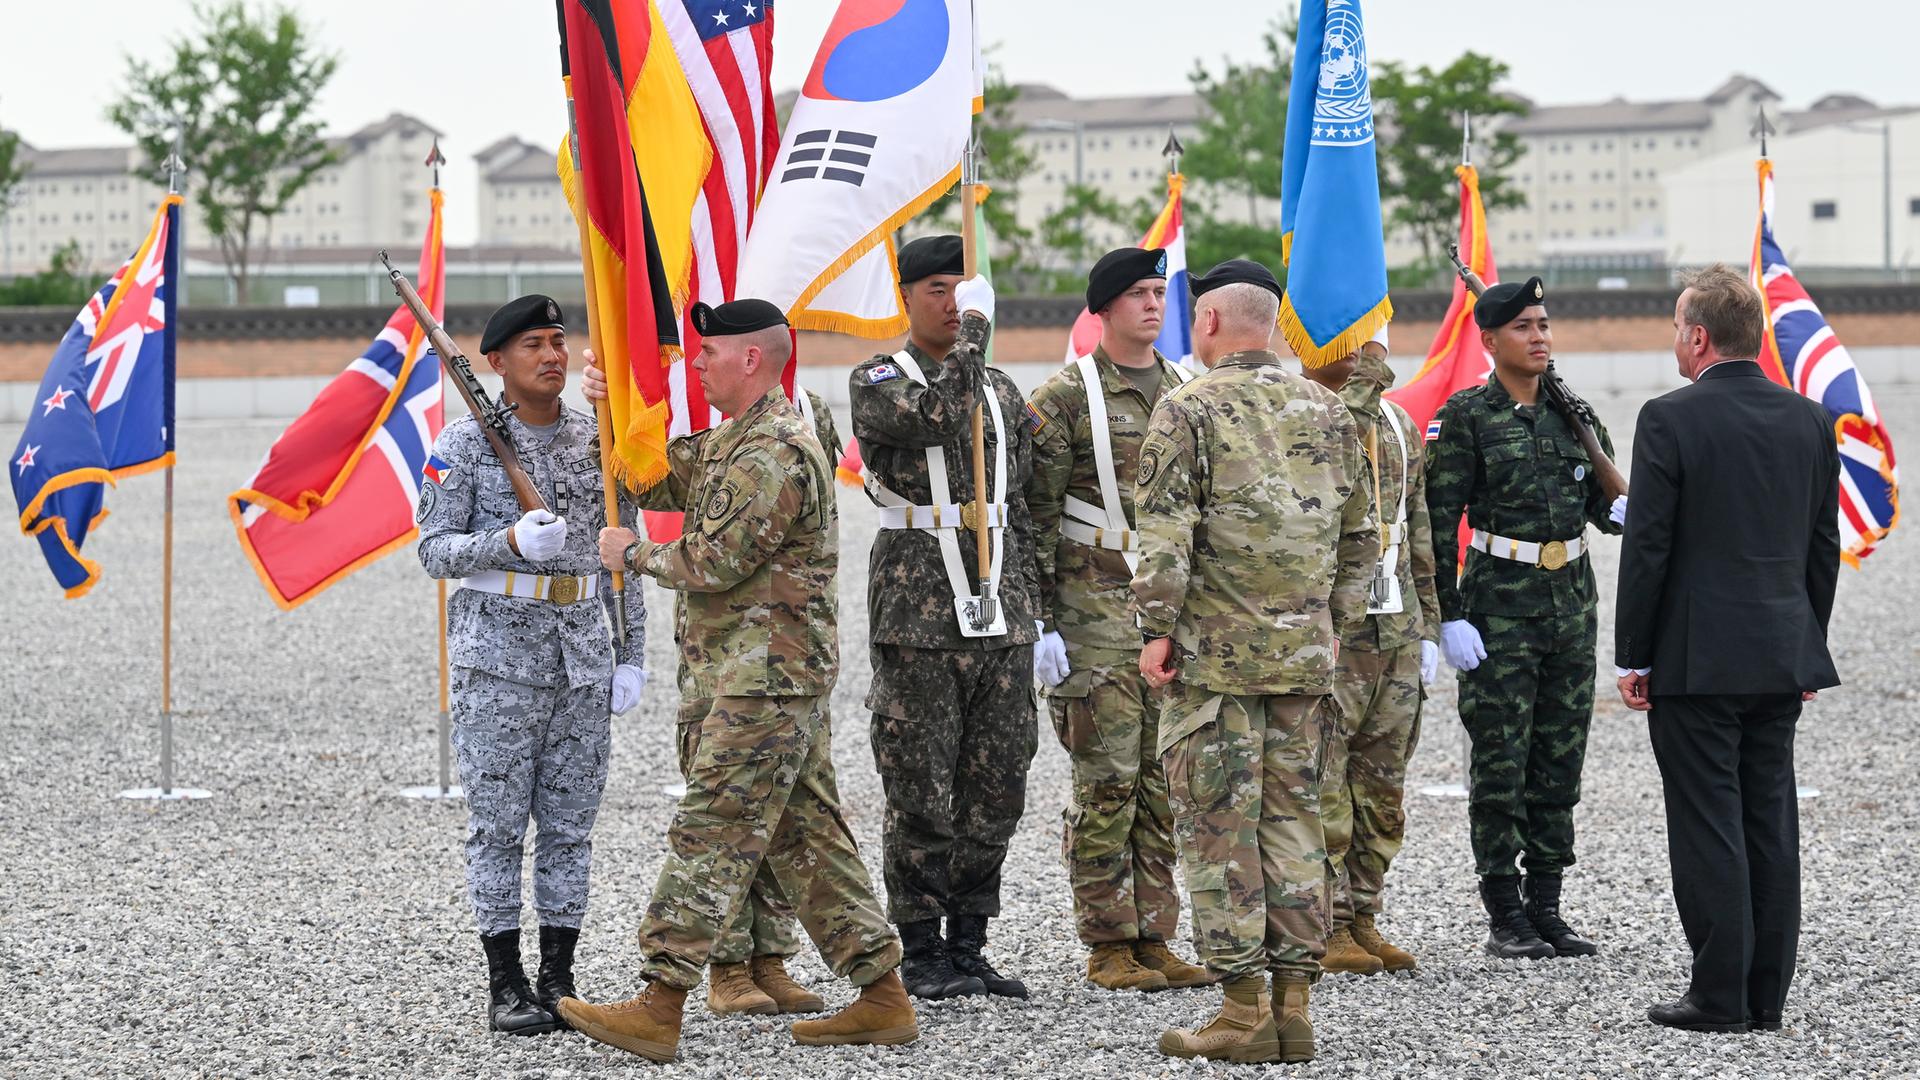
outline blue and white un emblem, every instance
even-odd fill
[[[1313,145],[1360,145],[1373,140],[1373,119],[1366,49],[1358,0],[1328,0],[1313,120]]]

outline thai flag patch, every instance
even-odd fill
[[[445,479],[451,471],[450,467],[436,455],[430,455],[423,466],[422,473],[423,479],[445,487]]]
[[[1426,428],[1425,435],[1425,441],[1431,442],[1437,439],[1441,431],[1442,423],[1441,419],[1435,418],[1429,422]]]
[[[899,377],[901,373],[897,367],[891,364],[879,364],[868,370],[869,384],[875,384]]]

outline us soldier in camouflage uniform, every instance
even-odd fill
[[[1149,688],[1138,670],[1137,630],[1130,615],[1130,585],[1137,548],[1132,499],[1140,448],[1154,403],[1192,376],[1154,349],[1166,304],[1166,253],[1160,249],[1123,248],[1102,256],[1089,275],[1087,307],[1103,320],[1102,340],[1089,359],[1065,367],[1036,390],[1027,407],[1036,463],[1025,493],[1034,522],[1044,630],[1041,650],[1064,643],[1065,670],[1050,669],[1046,656],[1038,660],[1043,682],[1049,682],[1054,730],[1072,760],[1073,785],[1062,840],[1080,938],[1090,949],[1088,979],[1107,989],[1148,991],[1208,984],[1207,971],[1175,957],[1165,942],[1177,929],[1179,910],[1172,817],[1156,739],[1163,693]],[[1109,483],[1119,505],[1106,505]],[[1101,398],[1090,402],[1089,385]]]
[[[1437,413],[1428,466],[1428,495],[1436,562],[1455,566],[1459,551],[1457,527],[1463,508],[1476,537],[1462,576],[1438,575],[1443,648],[1459,675],[1459,710],[1472,744],[1470,813],[1472,847],[1492,930],[1485,948],[1496,956],[1534,958],[1595,953],[1595,945],[1571,931],[1558,912],[1562,874],[1574,861],[1573,819],[1593,701],[1595,672],[1596,596],[1586,526],[1619,533],[1587,454],[1564,417],[1541,398],[1540,380],[1552,352],[1543,285],[1536,279],[1490,287],[1473,311],[1496,368],[1483,386],[1461,390]],[[1516,860],[1523,853],[1526,872],[1524,907]],[[1610,456],[1612,445],[1603,427],[1595,431]]]
[[[644,681],[644,597],[637,581],[627,584],[630,637],[616,652],[601,611],[613,603],[609,576],[601,573],[593,539],[606,523],[595,420],[562,404],[568,355],[560,308],[551,298],[522,297],[496,311],[483,334],[482,349],[504,380],[504,397],[519,407],[506,419],[520,463],[553,512],[522,512],[503,467],[473,417],[460,417],[442,429],[423,480],[417,513],[419,558],[429,575],[459,581],[447,604],[453,740],[469,813],[466,848],[468,893],[489,962],[490,1027],[520,1035],[554,1030],[553,1004],[572,991],[572,957],[587,903],[592,829],[606,779],[610,744],[609,713],[631,709]],[[535,824],[533,904],[539,917],[542,960],[537,995],[526,985],[519,952],[523,840],[530,818]]]
[[[1439,623],[1421,437],[1408,413],[1380,396],[1395,380],[1386,360],[1386,329],[1344,360],[1304,371],[1307,378],[1342,395],[1357,425],[1375,493],[1385,559],[1362,626],[1343,640],[1333,688],[1341,719],[1327,750],[1321,811],[1333,876],[1332,931],[1321,964],[1329,972],[1373,973],[1415,969],[1415,957],[1384,939],[1375,926],[1386,869],[1403,844],[1405,820],[1403,801],[1408,762],[1418,740],[1424,688],[1437,674]]]
[[[1336,711],[1331,695],[1340,637],[1357,631],[1365,611],[1367,582],[1379,554],[1372,493],[1353,420],[1338,396],[1285,370],[1270,347],[1281,290],[1264,266],[1236,259],[1195,280],[1194,352],[1211,370],[1160,400],[1141,453],[1135,503],[1144,547],[1132,588],[1145,645],[1138,661],[1150,684],[1173,685],[1162,711],[1159,739],[1202,962],[1225,983],[1221,1013],[1198,1031],[1170,1030],[1159,1041],[1163,1054],[1240,1061],[1305,1061],[1314,1055],[1308,996],[1328,931],[1329,871],[1321,818],[1321,767]],[[1271,999],[1263,976],[1274,973]]]
[[[869,631],[873,675],[868,697],[875,762],[886,792],[884,859],[889,915],[900,926],[909,992],[930,999],[985,992],[1026,997],[1021,981],[1001,976],[982,955],[989,918],[999,915],[1002,862],[1024,808],[1026,775],[1037,748],[1033,649],[1037,603],[1031,524],[1022,491],[1031,469],[1031,445],[1021,392],[1011,378],[983,363],[994,303],[991,288],[982,277],[963,281],[960,237],[922,237],[901,249],[898,265],[911,328],[902,356],[875,356],[850,374],[852,423],[866,465],[868,493],[882,502],[882,529],[872,545],[869,576]],[[963,589],[977,580],[975,532],[956,527],[954,507],[975,502],[970,413],[985,389],[997,399],[999,424],[990,410],[985,421],[988,465],[1004,454],[1005,490],[989,487],[989,498],[1004,506],[1004,524],[993,537],[1001,561],[998,597],[1006,631],[993,637],[964,636],[939,534],[943,531],[956,543]],[[939,449],[949,485],[944,509],[936,505],[928,455]]]
[[[825,701],[837,671],[837,521],[832,469],[816,437],[779,386],[792,349],[783,314],[764,300],[739,300],[716,308],[695,304],[692,319],[705,340],[694,363],[710,401],[733,417],[709,431],[672,441],[669,476],[642,497],[649,509],[680,509],[690,516],[680,539],[658,545],[619,528],[600,533],[600,558],[685,593],[686,623],[681,657],[713,696],[689,769],[687,789],[669,831],[669,852],[639,931],[646,989],[627,1002],[602,1007],[563,998],[559,1010],[575,1028],[595,1039],[659,1062],[675,1058],[686,993],[697,986],[711,951],[745,904],[750,884],[766,862],[831,969],[863,988],[858,1000],[830,1018],[793,1024],[794,1039],[804,1044],[905,1043],[918,1037],[913,1011],[896,973],[901,947],[882,914],[841,811],[825,730]]]

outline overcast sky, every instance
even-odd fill
[[[1882,102],[1920,103],[1913,50],[1920,37],[1920,5],[1908,0],[1550,0],[1452,4],[1441,0],[1367,0],[1366,9],[1372,58],[1441,65],[1472,48],[1509,63],[1512,88],[1541,103],[1702,97],[1735,71],[1757,76],[1798,108],[1829,92],[1851,92]],[[475,231],[473,153],[504,134],[554,142],[564,126],[552,3],[538,0],[306,0],[292,4],[317,25],[322,42],[342,54],[341,68],[320,102],[331,131],[344,132],[400,109],[446,132],[449,240],[469,243]],[[985,38],[1011,81],[1050,83],[1076,96],[1184,91],[1194,63],[1257,57],[1259,33],[1283,0],[977,0]],[[119,87],[122,54],[158,59],[191,22],[191,0],[80,0],[13,23],[0,48],[0,123],[42,147],[94,145],[125,141],[102,117]],[[776,88],[797,87],[836,5],[835,0],[777,0]]]

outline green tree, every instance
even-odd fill
[[[198,225],[216,240],[239,302],[246,302],[255,238],[270,235],[271,221],[336,156],[323,140],[314,103],[338,67],[338,55],[320,50],[309,27],[289,7],[250,11],[240,0],[194,8],[197,25],[191,35],[174,40],[168,60],[158,65],[129,57],[127,84],[120,101],[108,110],[108,118],[134,138],[147,162],[163,162],[171,153],[176,121],[181,151],[194,176],[193,196],[199,211]]]
[[[1071,184],[1065,190],[1063,203],[1039,223],[1039,241],[1059,269],[1049,291],[1071,291],[1084,284],[1085,271],[1103,251],[1104,245],[1097,244],[1088,236],[1087,227],[1089,223],[1124,224],[1129,220],[1128,208],[1114,198],[1091,186]]]
[[[30,168],[21,153],[21,141],[17,133],[0,128],[0,213],[10,206],[13,194],[22,184]]]
[[[31,306],[56,306],[76,309],[88,300],[96,286],[89,275],[77,241],[70,241],[53,253],[48,268],[36,274],[17,277],[0,286],[0,307]]]
[[[1206,107],[1199,133],[1188,147],[1181,168],[1191,181],[1186,206],[1191,225],[1188,242],[1189,265],[1203,269],[1229,257],[1253,258],[1280,272],[1282,265],[1277,203],[1281,189],[1281,157],[1298,19],[1291,6],[1262,32],[1263,58],[1247,65],[1227,62],[1218,75],[1197,64],[1189,80]]]
[[[1488,211],[1525,206],[1525,197],[1505,173],[1521,153],[1518,136],[1483,123],[1502,116],[1525,115],[1526,105],[1494,89],[1509,72],[1508,64],[1470,50],[1439,71],[1425,65],[1410,69],[1397,61],[1380,64],[1370,83],[1388,132],[1377,147],[1381,197],[1388,210],[1387,225],[1409,230],[1421,245],[1422,259],[1414,271],[1427,281],[1448,267],[1444,246],[1457,236],[1459,210],[1454,170],[1461,160],[1463,115],[1471,114],[1474,129],[1473,162],[1478,170],[1483,201]]]

